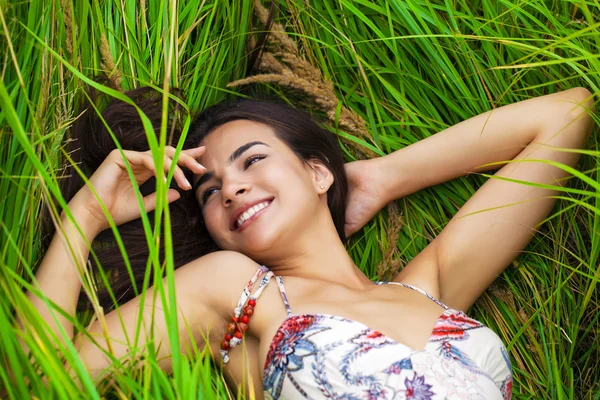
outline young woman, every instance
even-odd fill
[[[203,225],[220,251],[195,259],[174,271],[181,344],[184,353],[192,340],[200,346],[209,345],[216,358],[222,359],[228,380],[234,390],[243,384],[259,396],[289,398],[416,398],[420,399],[469,398],[497,399],[510,398],[512,381],[509,358],[497,334],[463,314],[529,242],[555,202],[556,187],[565,184],[569,174],[556,163],[574,167],[580,154],[565,150],[584,148],[592,127],[593,99],[588,90],[577,88],[498,108],[470,119],[387,156],[344,165],[335,138],[300,111],[281,105],[248,100],[211,107],[197,118],[186,139],[193,146],[181,153],[173,176],[182,192],[169,188],[167,199],[175,205],[181,196],[193,196],[200,205]],[[459,211],[441,233],[388,284],[374,284],[359,270],[348,255],[344,246],[345,236],[358,230],[389,202],[429,186],[470,173],[497,169],[496,178],[488,180]],[[69,202],[70,211],[83,229],[83,238],[65,216],[63,231],[56,234],[35,278],[45,294],[72,316],[81,287],[76,265],[85,265],[89,252],[87,244],[110,226],[99,204],[86,185]],[[121,153],[112,150],[89,179],[117,225],[139,218],[139,211]],[[105,316],[113,354],[118,359],[127,359],[126,337],[133,337],[140,304],[138,296]],[[101,349],[84,336],[74,340],[84,363],[95,377],[110,365],[102,326],[96,321],[88,331],[102,343]],[[152,319],[156,346],[163,369],[170,370],[170,349],[163,314],[146,302],[143,322],[149,330]],[[157,173],[150,152],[127,150],[123,151],[140,186]],[[31,300],[54,329],[58,330],[43,302],[30,294]],[[164,171],[170,168],[175,149],[166,147]],[[146,211],[154,209],[154,194],[144,197]],[[65,318],[57,319],[72,337],[73,327]],[[74,260],[63,243],[66,237],[76,251]],[[526,185],[515,181],[535,182],[546,187]],[[143,334],[138,345],[147,344]]]

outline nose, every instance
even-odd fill
[[[242,196],[250,191],[250,183],[238,180],[230,180],[232,181],[222,183],[221,194],[222,200],[224,206],[230,206],[234,201],[239,200]]]

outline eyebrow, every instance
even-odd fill
[[[231,164],[240,157],[242,156],[242,154],[254,146],[259,145],[263,145],[269,147],[270,146],[260,141],[253,141],[243,145],[238,148],[229,156],[228,160],[228,164]],[[193,185],[192,190],[194,194],[198,187],[207,181],[213,178],[214,174],[208,171],[200,177]]]

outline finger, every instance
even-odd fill
[[[154,160],[150,152],[143,152],[133,156],[134,160],[138,160],[138,155],[141,164],[154,173],[155,177],[159,179]],[[185,190],[191,189],[191,185],[180,168],[176,165],[174,173],[174,177],[179,186],[180,187]],[[166,177],[173,163],[171,158],[165,155],[163,159],[163,169],[166,175],[162,175],[166,182]]]
[[[174,177],[179,186],[180,187],[185,190],[191,189],[191,185],[185,176],[182,169],[176,164],[174,171]],[[169,156],[165,155],[164,158],[164,169],[167,174],[173,164],[173,160]]]
[[[129,150],[122,150],[129,163],[133,166],[135,165],[140,166],[144,166],[152,171],[156,171],[153,163],[149,164],[148,161],[152,159],[151,155],[146,152],[140,152]],[[122,159],[118,161],[123,161]]]
[[[151,172],[152,174],[145,178],[140,177],[140,172],[135,173],[138,184],[144,183],[150,176],[154,175],[158,180],[159,178],[154,160],[150,152],[123,151],[127,159],[132,166],[142,166]],[[191,185],[185,176],[182,169],[176,166],[174,172],[174,176],[175,180],[182,189],[187,190],[191,189]],[[164,155],[163,164],[164,173],[163,178],[166,183],[166,177],[173,163],[171,158]],[[123,169],[126,166],[122,165]]]
[[[180,152],[179,157],[177,162],[179,166],[184,166],[193,172],[197,174],[203,174],[206,172],[206,168],[200,164],[197,160],[205,151],[205,146],[201,146],[193,149],[184,150]],[[174,157],[176,149],[170,145],[165,148],[165,154],[172,158]]]
[[[181,197],[181,195],[177,190],[170,188],[167,192],[167,200],[169,204],[177,200]]]
[[[154,192],[142,198],[143,202],[144,208],[147,212],[153,211],[156,207],[156,192]],[[169,204],[177,200],[181,197],[180,193],[174,189],[168,189],[167,194],[167,201]]]
[[[151,157],[148,157],[147,153],[142,153],[134,151],[127,150],[123,150],[123,154],[124,154],[127,161],[130,165],[133,173],[138,184],[142,184],[153,175],[157,176],[154,164]],[[119,154],[116,163],[124,170],[126,170],[126,165],[125,161]],[[150,174],[144,176],[143,171],[139,171],[139,169],[133,167],[140,167],[140,166],[151,172]]]
[[[145,167],[152,172],[156,179],[159,180],[159,175],[156,168],[156,165],[152,156],[150,153],[140,153],[144,156],[141,157],[141,164]],[[183,174],[183,172],[179,169],[181,174],[177,175],[177,171],[175,171],[174,177],[179,186],[187,190],[187,180]],[[165,156],[163,160],[163,168],[164,172],[162,178],[166,183],[168,172],[172,164],[172,161],[169,157]]]
[[[145,152],[131,152],[131,159],[142,164],[147,168],[151,170],[158,179],[158,173],[157,173],[153,157],[150,150]],[[190,190],[192,187],[190,183],[187,179],[182,169],[177,164],[174,169],[174,173],[173,175],[179,187],[185,190]],[[172,166],[173,161],[169,154],[174,154],[175,150],[172,146],[167,146],[165,149],[165,154],[163,160],[163,169],[167,175]],[[189,164],[192,165],[196,165],[196,169],[197,173],[202,174],[206,172],[205,168],[197,163],[193,158],[189,158],[189,155],[184,155],[184,160],[179,162],[185,165]]]
[[[142,165],[152,172],[157,178],[157,173],[155,164],[153,159],[151,155],[147,154],[143,154],[140,156],[140,160],[139,164]]]
[[[178,165],[184,166],[193,172],[197,174],[203,174],[208,170],[204,166],[197,161],[196,157],[182,152],[179,156],[178,161]]]
[[[206,146],[199,146],[192,148],[183,150],[183,152],[187,153],[193,156],[197,157],[203,154],[206,150]]]

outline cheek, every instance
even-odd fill
[[[310,182],[305,172],[299,167],[286,160],[286,163],[273,164],[263,169],[256,176],[256,181],[267,190],[276,191],[282,194],[290,192],[290,191],[300,193],[310,189]]]
[[[223,224],[223,217],[215,207],[208,206],[203,211],[203,217],[207,231],[215,242],[221,247],[223,240],[223,234],[222,230],[224,225]]]

